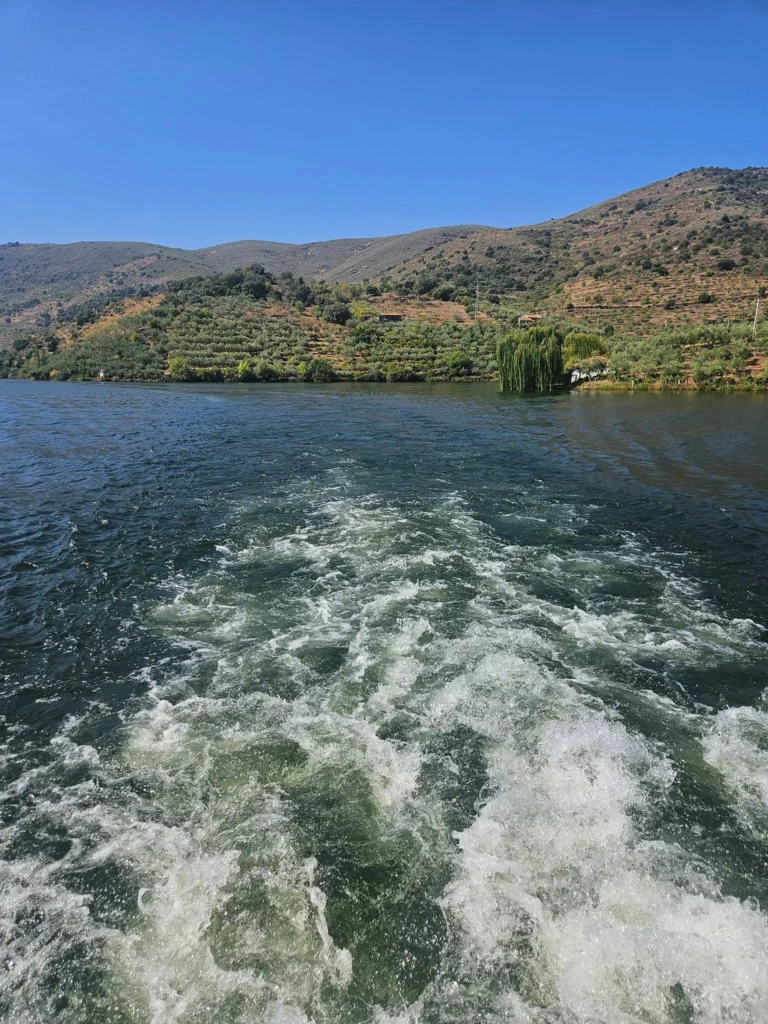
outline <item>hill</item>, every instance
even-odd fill
[[[168,281],[224,273],[257,263],[274,275],[288,274],[332,283],[376,280],[405,299],[425,296],[437,301],[479,302],[489,315],[504,300],[523,311],[571,316],[590,326],[638,334],[662,328],[741,319],[753,312],[756,293],[768,281],[768,168],[699,168],[633,191],[564,218],[530,226],[501,229],[467,224],[370,239],[341,239],[300,245],[263,241],[237,241],[198,250],[173,249],[147,243],[90,242],[61,245],[0,245],[0,347],[23,332],[46,326],[57,319],[62,308],[107,296],[118,298],[158,292]]]
[[[507,301],[476,310],[453,301],[383,292],[376,284],[308,282],[289,274],[276,277],[258,266],[166,283],[164,292],[137,298],[95,298],[63,308],[45,329],[19,335],[0,356],[0,375],[52,380],[319,381],[336,380],[399,381],[495,377],[503,349],[508,380],[529,386],[540,374],[521,370],[516,352],[531,366],[538,366],[540,340],[549,344],[548,381],[560,384],[574,376],[587,383],[629,387],[688,387],[762,389],[768,384],[766,369],[768,322],[718,325],[634,336],[606,328],[598,335],[574,318],[547,316],[535,330],[516,330],[518,310]]]
[[[376,285],[308,283],[289,274],[276,277],[258,265],[246,269],[167,282],[165,292],[139,298],[94,298],[62,308],[46,329],[19,335],[0,357],[0,376],[20,376],[41,379],[182,380],[307,379],[329,378],[379,380],[445,379],[454,376],[492,376],[495,367],[494,352],[504,325],[483,315],[475,321],[460,304],[425,299],[409,301],[381,295]],[[394,303],[398,311],[396,323],[389,322]]]
[[[397,380],[494,376],[497,343],[524,312],[537,312],[564,338],[568,331],[598,332],[599,345],[586,348],[597,361],[581,368],[633,386],[765,386],[766,300],[755,337],[752,323],[757,295],[765,296],[768,280],[768,168],[700,168],[634,191],[568,217],[533,226],[505,229],[470,226],[440,228],[376,239],[344,239],[303,246],[246,240],[192,252],[136,243],[85,243],[68,246],[0,246],[0,294],[6,297],[0,341],[0,374],[63,378],[162,379],[179,371],[184,379],[300,379],[320,360],[340,379]]]
[[[622,195],[565,218],[527,227],[479,230],[467,239],[448,239],[397,267],[387,276],[402,295],[431,295],[437,298],[467,300],[479,291],[481,300],[496,302],[503,296],[517,296],[521,307],[552,315],[571,315],[593,326],[609,324],[618,330],[637,333],[666,326],[741,319],[754,312],[756,292],[768,281],[768,168],[738,169],[700,168]]]
[[[18,335],[19,331],[46,325],[63,306],[107,295],[123,297],[156,290],[168,281],[202,275],[208,276],[257,263],[273,274],[289,273],[334,281],[356,281],[376,277],[389,268],[413,257],[423,250],[454,237],[466,238],[477,226],[454,226],[370,239],[344,239],[300,245],[259,241],[239,241],[198,250],[175,249],[143,242],[83,242],[60,245],[11,243],[0,246],[0,345]]]
[[[197,251],[217,272],[224,272],[259,263],[269,272],[276,275],[288,273],[308,279],[324,279],[332,283],[343,282],[355,283],[378,278],[387,271],[426,250],[452,239],[462,240],[482,228],[476,225],[460,225],[447,227],[429,228],[405,234],[366,239],[344,239],[300,245],[254,241],[243,241],[228,243]]]

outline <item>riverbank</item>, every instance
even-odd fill
[[[712,382],[698,384],[693,382],[680,384],[663,382],[623,381],[605,379],[592,381],[582,381],[575,385],[572,390],[589,391],[632,392],[644,392],[691,393],[702,392],[711,393],[715,392],[742,393],[768,393],[768,381]]]
[[[482,383],[499,383],[497,376],[434,376],[427,378],[414,374],[394,374],[389,377],[322,375],[317,378],[277,376],[263,378],[216,375],[176,377],[167,374],[155,377],[124,377],[113,379],[102,377],[77,378],[54,375],[46,377],[20,376],[0,376],[0,380],[34,381],[43,383],[150,384],[222,384],[239,386],[257,384],[281,385],[286,386],[321,384],[347,385],[362,384],[453,384],[468,385]],[[656,381],[628,381],[601,379],[597,380],[585,380],[553,388],[553,393],[587,391],[621,393],[636,392],[691,393],[768,393],[768,381],[749,380],[740,382],[672,383]]]
[[[426,303],[418,320],[419,308],[390,295],[368,297],[361,287],[307,285],[250,271],[209,279],[170,283],[167,292],[143,299],[112,298],[60,309],[53,322],[15,340],[0,352],[0,375],[45,379],[228,382],[240,381],[401,382],[495,379],[501,365],[499,357],[516,331],[519,309],[502,302],[472,316],[449,303]],[[768,322],[728,323],[681,327],[646,336],[618,334],[609,322],[598,332],[588,332],[579,321],[549,316],[521,336],[533,344],[537,334],[554,334],[563,346],[563,369],[575,368],[585,376],[608,369],[612,381],[624,389],[658,385],[678,389],[680,380],[692,381],[697,389],[768,386]],[[557,379],[560,369],[551,359],[545,387]],[[536,386],[543,386],[533,360],[523,377],[536,377]],[[396,300],[402,313],[390,313]]]

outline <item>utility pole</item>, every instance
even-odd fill
[[[476,283],[476,293],[475,304],[474,319],[477,320],[478,313],[479,297],[479,280]]]
[[[758,318],[760,303],[760,296],[758,295],[756,303],[756,307],[753,328],[753,339],[756,339],[757,333],[758,322]]]

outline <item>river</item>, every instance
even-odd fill
[[[500,396],[492,385],[166,386],[0,382],[0,1016],[13,1024],[497,1024],[745,1024],[768,1021],[768,395],[573,393],[547,397]]]

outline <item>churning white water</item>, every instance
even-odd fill
[[[768,1020],[768,918],[756,902],[723,885],[722,866],[700,841],[703,826],[694,817],[680,825],[675,807],[682,773],[694,779],[756,843],[768,839],[768,716],[759,708],[733,707],[715,714],[680,697],[670,669],[715,671],[722,661],[746,663],[764,658],[762,626],[725,617],[703,598],[680,557],[653,549],[637,534],[605,547],[579,545],[592,511],[521,489],[510,495],[505,513],[511,525],[541,521],[549,536],[572,537],[568,552],[498,536],[460,492],[426,500],[359,491],[354,462],[270,498],[243,502],[217,531],[215,553],[197,574],[170,576],[165,599],[140,607],[128,628],[166,637],[174,654],[139,670],[146,693],[124,701],[119,742],[100,752],[80,734],[99,708],[66,722],[52,740],[52,758],[20,773],[11,786],[26,830],[71,836],[72,845],[56,859],[30,852],[2,863],[3,988],[8,1021],[201,1022],[515,1022],[535,1024],[721,1024]]]
[[[768,589],[768,485],[764,456],[768,407],[759,396],[564,396],[514,401],[479,386],[153,387],[0,384],[0,1020],[28,1024],[768,1024]]]

